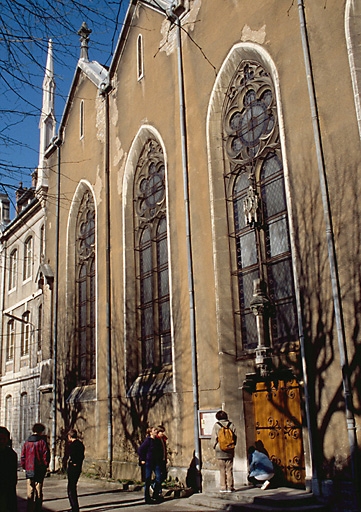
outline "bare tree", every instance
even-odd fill
[[[60,116],[67,95],[75,65],[80,55],[77,32],[83,20],[93,30],[89,57],[106,66],[110,61],[129,0],[112,1],[108,0],[0,0],[0,182],[3,187],[16,187],[19,181],[28,179],[37,162],[38,145],[37,128],[40,115],[42,98],[42,84],[49,38],[53,39],[56,80],[56,111]],[[25,153],[27,162],[23,163]]]

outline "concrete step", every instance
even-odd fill
[[[245,487],[231,494],[210,493],[196,494],[187,499],[189,502],[204,509],[225,510],[229,512],[249,512],[253,511],[286,512],[327,512],[328,508],[323,504],[319,503],[315,497],[310,492],[302,490],[285,488],[263,490]]]
[[[226,508],[227,512],[256,512],[254,511],[263,512],[283,512],[287,509],[287,512],[328,512],[329,510],[325,505],[317,503],[311,504],[304,504],[297,506],[291,506],[293,505],[285,506],[283,503],[281,507],[276,503],[266,505],[259,502],[258,503],[248,504],[235,503],[229,504]]]

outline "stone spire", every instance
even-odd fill
[[[83,22],[82,25],[77,34],[80,36],[81,46],[81,53],[80,58],[87,62],[89,62],[88,53],[88,48],[89,36],[92,31],[92,30],[88,28],[86,22]]]
[[[46,150],[55,134],[56,127],[54,101],[55,85],[53,59],[53,52],[52,41],[50,38],[48,45],[48,50],[47,59],[43,84],[43,100],[40,120],[39,124],[40,134],[39,163],[37,173],[37,189],[47,187],[47,179],[46,172],[44,168],[44,155]]]

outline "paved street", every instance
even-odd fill
[[[144,504],[143,491],[134,491],[132,492],[120,490],[115,484],[111,486],[98,480],[94,480],[87,478],[81,478],[78,484],[78,493],[81,512],[93,512],[97,511],[102,512],[114,512],[126,509],[129,512],[140,510],[144,512],[152,511],[177,512],[195,511],[202,512],[202,507],[193,506],[187,502],[187,498],[166,498],[162,504],[150,505]],[[69,510],[69,502],[67,496],[67,479],[53,476],[44,480],[44,499],[43,508],[44,512],[65,512]],[[26,480],[23,472],[19,472],[19,479],[17,488],[19,512],[26,512]],[[207,512],[211,512],[212,509],[207,508]]]

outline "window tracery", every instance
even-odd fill
[[[78,350],[78,364],[79,380],[82,382],[88,382],[95,378],[95,309],[96,305],[95,282],[95,210],[94,201],[90,191],[86,191],[82,199],[78,213],[76,229],[76,256],[77,322]]]
[[[165,172],[163,152],[159,144],[151,138],[145,145],[138,162],[137,169],[135,174],[133,194],[134,200],[134,225],[136,264],[138,326],[137,330],[141,349],[142,368],[146,369],[171,363],[170,307],[169,290],[168,259],[165,188]]]
[[[257,345],[257,333],[256,320],[251,307],[255,280],[260,279],[270,301],[270,306],[266,312],[267,319],[266,342],[276,346],[297,339],[297,327],[289,235],[281,150],[279,138],[276,97],[271,77],[261,65],[254,61],[244,61],[237,70],[226,95],[223,119],[223,137],[225,152],[227,158],[225,180],[230,231],[232,255],[232,276],[235,293],[235,311],[236,323],[241,333],[242,349],[254,349]]]

